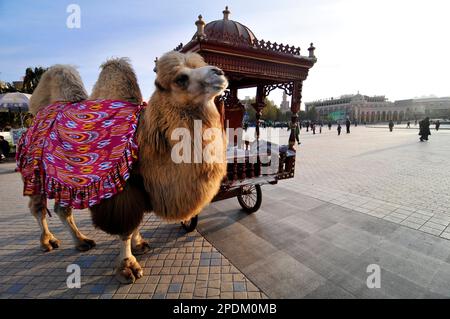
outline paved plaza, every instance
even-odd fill
[[[20,175],[13,172],[14,163],[0,164],[0,294],[1,298],[433,298],[450,298],[450,130],[433,131],[429,143],[419,143],[416,129],[396,129],[391,133],[386,129],[360,127],[352,127],[352,134],[337,136],[335,127],[330,131],[324,127],[322,134],[313,135],[302,130],[295,178],[263,187],[263,204],[259,211],[251,215],[242,212],[236,198],[210,204],[200,216],[198,230],[187,235],[178,224],[162,222],[151,215],[146,216],[141,231],[152,247],[148,254],[137,257],[146,274],[133,285],[119,285],[111,274],[118,251],[118,240],[93,228],[87,211],[76,211],[76,219],[82,231],[98,243],[90,252],[82,253],[75,251],[69,236],[56,216],[50,218],[50,228],[62,243],[60,248],[48,253],[40,252],[38,225],[27,209],[27,202],[21,195]],[[82,288],[68,290],[66,267],[74,262],[82,268]],[[381,268],[380,288],[367,288],[367,265],[376,264]],[[283,138],[287,139],[287,132],[282,131]]]

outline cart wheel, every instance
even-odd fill
[[[249,214],[256,212],[260,208],[262,201],[262,195],[261,186],[257,184],[258,185],[253,185],[243,186],[241,189],[242,193],[237,196],[238,201],[241,206],[243,210]]]
[[[181,224],[185,231],[189,233],[195,230],[198,222],[198,215],[197,215],[193,217],[188,221],[185,221],[181,222]]]

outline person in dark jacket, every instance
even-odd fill
[[[342,130],[340,123],[338,123],[337,129],[338,135],[338,137],[341,133],[341,128]]]
[[[438,119],[435,123],[435,127],[436,131],[438,131],[440,127],[440,122]]]
[[[328,127],[330,131],[331,130],[332,124],[330,120],[328,123]]]
[[[431,135],[430,128],[429,129],[430,125],[429,119],[427,116],[425,119],[419,122],[419,129],[420,127],[419,133],[420,137],[420,141],[424,141],[424,140],[428,141],[428,136]]]
[[[346,133],[348,134],[350,133],[350,129],[351,123],[349,119],[347,117],[346,124]]]
[[[9,156],[10,151],[10,147],[9,142],[4,139],[4,136],[0,136],[0,150],[2,155],[6,158]]]
[[[390,132],[392,132],[394,127],[394,123],[391,119],[389,122],[389,128]]]

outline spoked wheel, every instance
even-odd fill
[[[181,222],[181,224],[183,228],[186,232],[191,232],[195,230],[198,222],[198,215],[193,217],[190,220]]]
[[[245,186],[242,186],[241,190],[241,194],[237,196],[238,201],[241,206],[243,210],[249,214],[256,212],[260,208],[262,201],[262,193],[260,185],[249,185]]]

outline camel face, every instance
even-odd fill
[[[221,94],[228,86],[228,82],[224,75],[223,71],[213,66],[204,66],[196,69],[186,68],[182,68],[174,78],[173,84],[171,86],[174,96],[177,96],[188,104],[195,105],[203,105],[205,101],[212,100],[216,96]]]
[[[170,99],[177,105],[190,108],[205,105],[223,92],[228,87],[228,82],[223,71],[216,67],[212,66],[206,64],[201,56],[195,53],[183,54],[176,52],[171,52],[164,55],[157,63],[157,74],[156,85],[159,90],[170,95]]]

